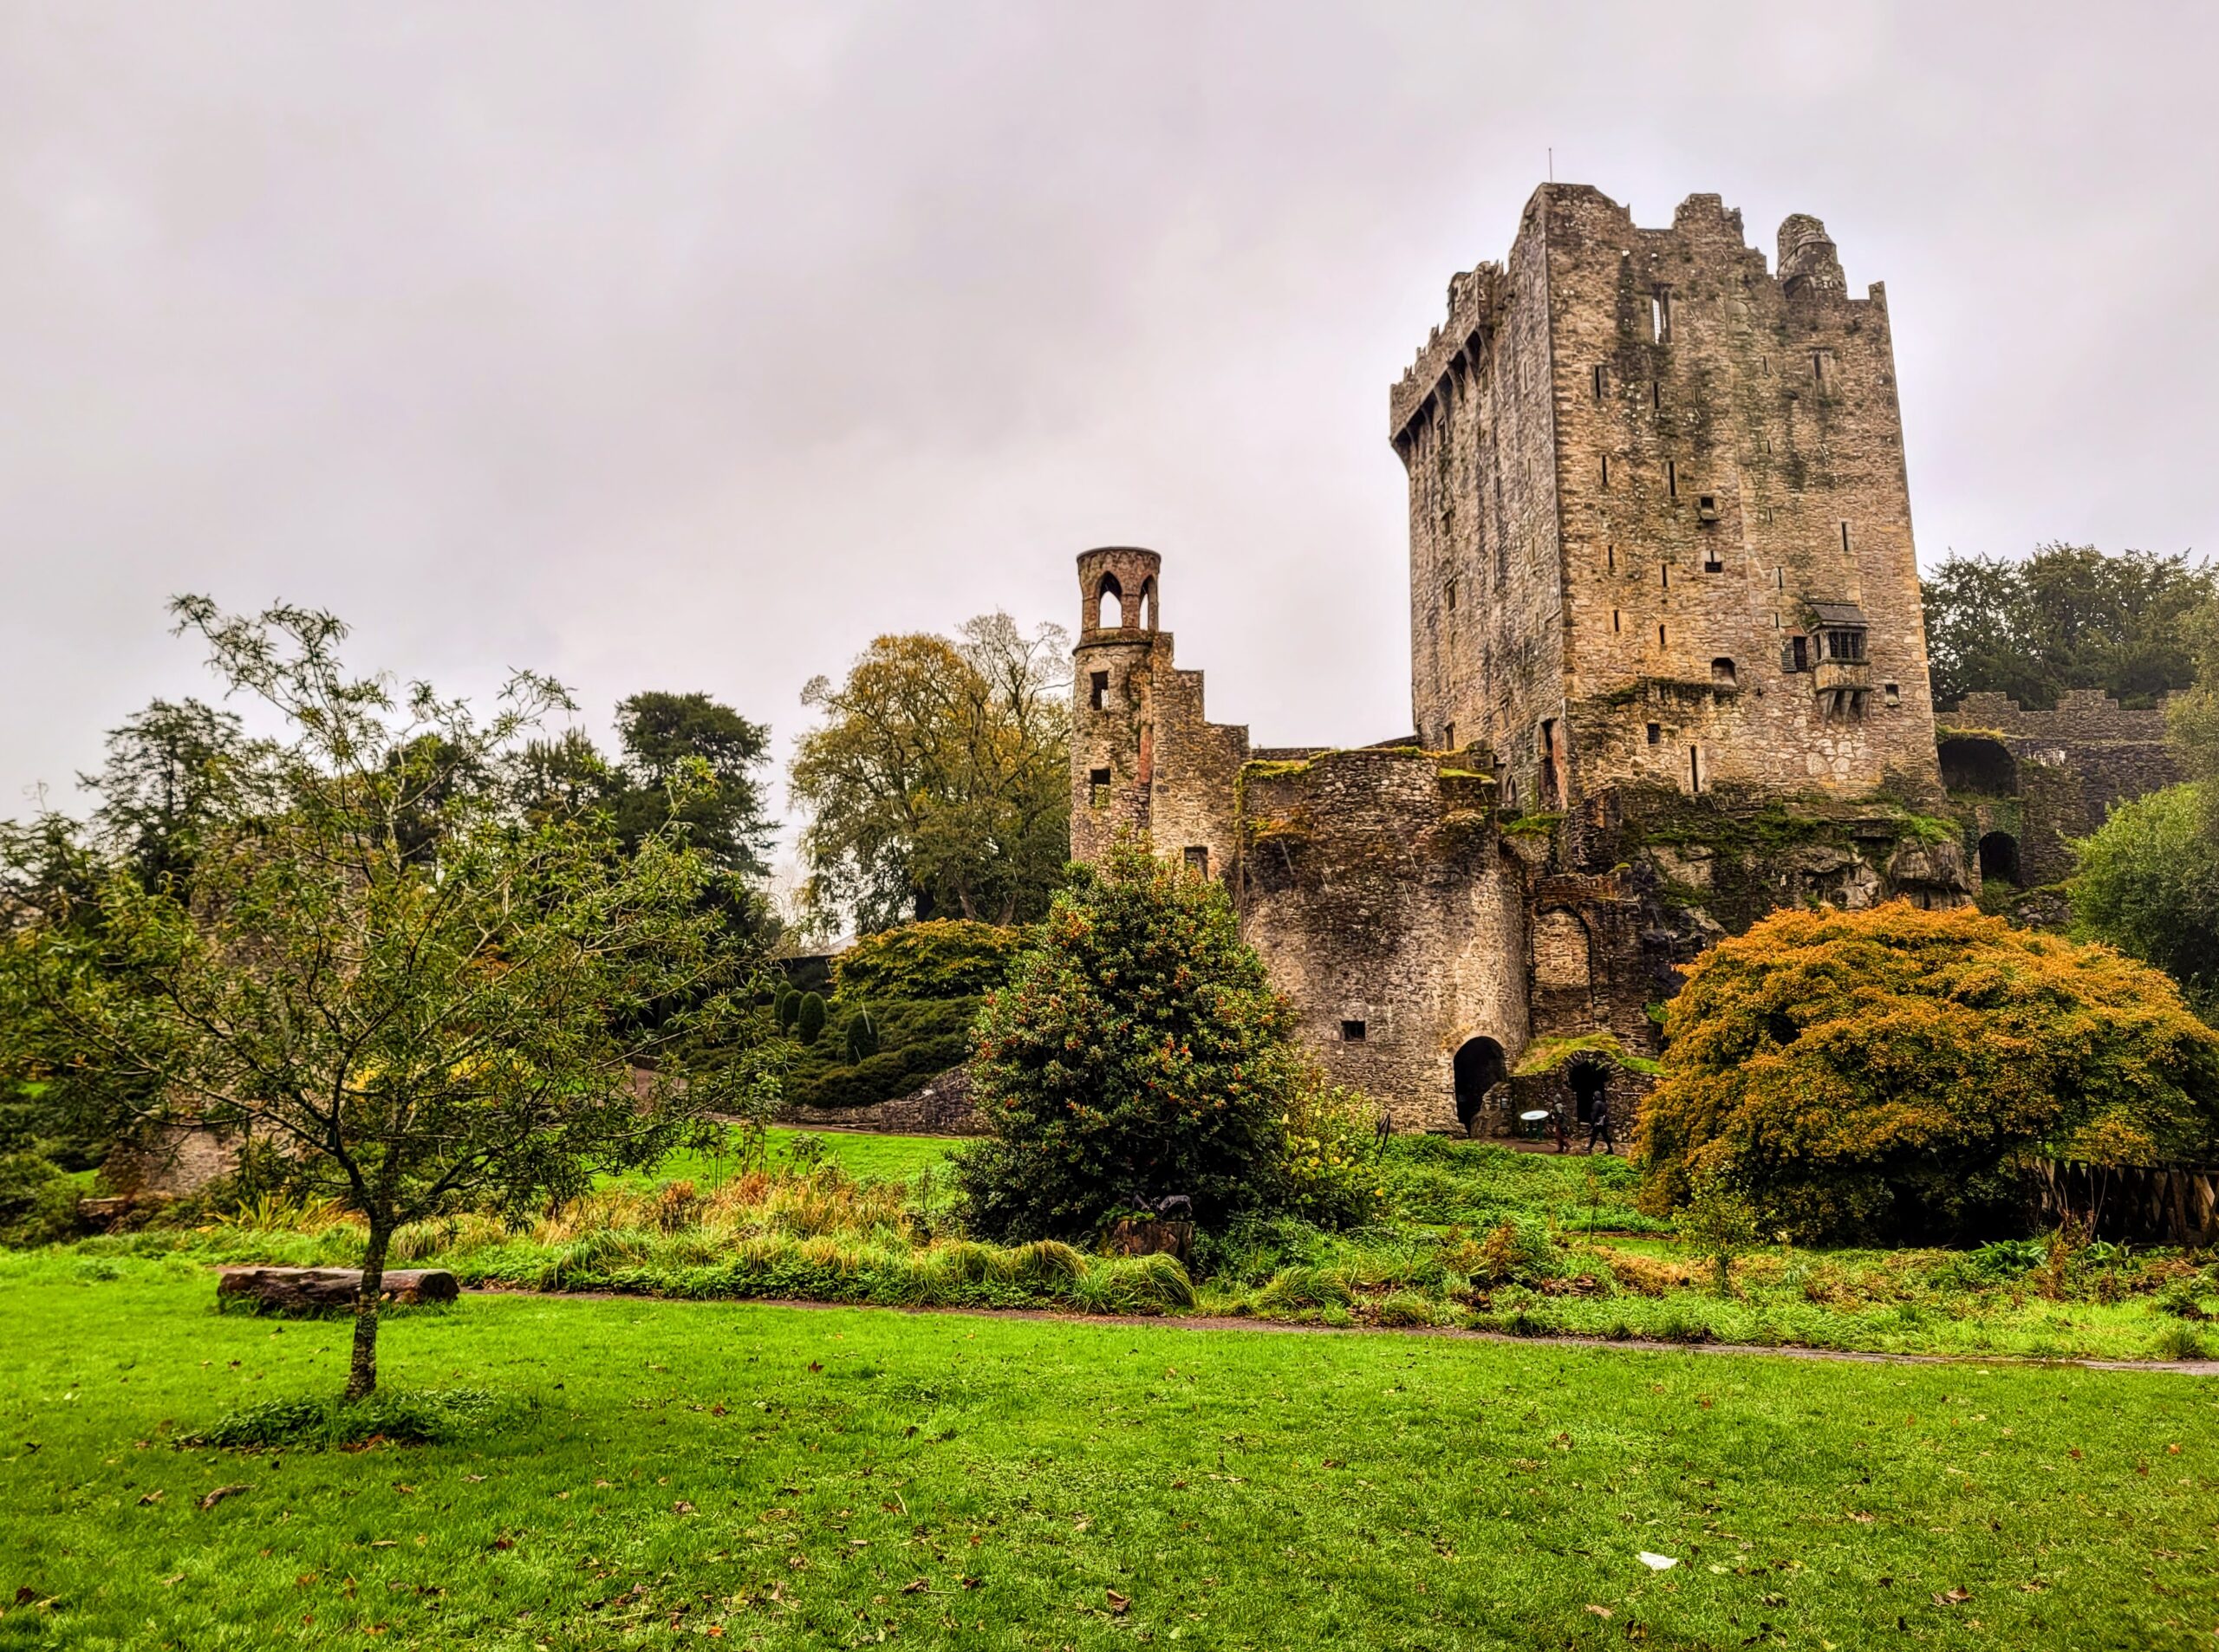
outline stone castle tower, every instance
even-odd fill
[[[1721,935],[1781,906],[1968,900],[1964,855],[1903,805],[1942,798],[1886,303],[1880,288],[1853,300],[1821,224],[1798,215],[1782,225],[1776,274],[1715,196],[1691,196],[1666,230],[1646,230],[1591,187],[1545,185],[1528,202],[1508,258],[1454,277],[1447,315],[1391,393],[1390,435],[1409,473],[1414,732],[1358,749],[1251,748],[1246,729],[1207,721],[1201,673],[1178,668],[1159,614],[1163,567],[1154,551],[1113,546],[1081,554],[1071,747],[1073,855],[1097,858],[1121,831],[1147,832],[1157,853],[1229,886],[1243,926],[1331,1074],[1382,1102],[1403,1129],[1505,1128],[1513,1095],[1567,1083],[1578,1103],[1645,1082],[1631,1062],[1550,1052],[1608,1046],[1630,1056],[1656,1047],[1654,1006],[1676,992],[1679,968]]]
[[[1934,795],[1937,783],[1926,655],[1884,290],[1849,297],[1834,246],[1816,218],[1791,216],[1780,231],[1777,274],[1743,240],[1741,218],[1712,194],[1689,197],[1668,229],[1646,230],[1592,187],[1548,184],[1530,199],[1506,263],[1482,264],[1450,282],[1448,315],[1390,394],[1390,436],[1409,472],[1414,716],[1422,741],[1437,748],[1487,747],[1499,759],[1504,804],[1559,810],[1621,783],[1799,793]]]

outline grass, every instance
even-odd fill
[[[1167,1258],[1108,1258],[1057,1244],[1005,1247],[975,1242],[953,1226],[947,1178],[857,1179],[834,1155],[901,1164],[946,1150],[935,1139],[801,1135],[774,1149],[772,1167],[706,1182],[616,1182],[514,1231],[482,1216],[410,1228],[395,1239],[394,1262],[451,1267],[465,1285],[708,1299],[790,1299],[907,1307],[1044,1308],[1086,1314],[1201,1313],[1333,1326],[1469,1327],[1513,1333],[1996,1357],[2196,1360],[2219,1354],[2219,1261],[2055,1239],[2000,1243],[1978,1251],[1762,1251],[1735,1261],[1728,1294],[1715,1291],[1711,1268],[1634,1205],[1635,1172],[1621,1160],[1527,1154],[1428,1137],[1397,1140],[1376,1167],[1389,1219],[1351,1232],[1329,1233],[1295,1221],[1248,1223],[1201,1239],[1191,1275]],[[75,1248],[88,1267],[127,1257],[343,1267],[360,1260],[362,1230],[335,1210],[272,1204],[211,1225],[88,1239]]]
[[[937,1165],[958,1142],[957,1138],[774,1128],[766,1132],[772,1161],[791,1161],[797,1141],[817,1143],[823,1162],[837,1165],[857,1179],[908,1180],[928,1166]],[[733,1173],[737,1156],[730,1151],[721,1156],[689,1151],[676,1154],[652,1170],[604,1179],[604,1185],[645,1190],[667,1180],[683,1179],[710,1187]]]
[[[444,1445],[257,1454],[172,1446],[179,1434],[255,1402],[328,1395],[343,1377],[343,1327],[212,1315],[210,1278],[185,1260],[88,1259],[56,1251],[0,1259],[1,1647],[229,1649],[352,1643],[498,1649],[663,1646],[1047,1648],[1349,1648],[1704,1647],[2159,1648],[2208,1644],[2219,1603],[2211,1511],[2219,1482],[2219,1386],[2189,1377],[2067,1369],[1888,1367],[1375,1336],[1328,1337],[653,1301],[484,1298],[394,1319],[382,1350],[390,1388],[487,1388],[537,1408],[516,1425]],[[1639,1551],[1678,1560],[1652,1573]]]

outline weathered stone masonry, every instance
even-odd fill
[[[1121,830],[1149,833],[1158,853],[1229,885],[1244,926],[1333,1076],[1373,1095],[1404,1128],[1498,1128],[1532,1096],[1611,1093],[1623,1109],[1638,1074],[1555,1064],[1568,1044],[1654,1050],[1654,1010],[1700,950],[1783,905],[1957,904],[1973,897],[1967,855],[2000,854],[1988,816],[2008,816],[2015,855],[2040,876],[2110,800],[2162,778],[2155,723],[2076,696],[2052,714],[1975,699],[1951,717],[1988,752],[1968,794],[1962,750],[1936,747],[1885,293],[1852,298],[1823,225],[1799,214],[1781,225],[1774,273],[1716,196],[1690,196],[1666,229],[1648,230],[1591,187],[1546,185],[1527,204],[1508,257],[1454,277],[1446,316],[1389,395],[1389,435],[1409,475],[1414,733],[1359,750],[1252,749],[1246,729],[1207,721],[1201,673],[1181,670],[1158,616],[1162,567],[1153,551],[1110,547],[1082,554],[1072,752],[1074,855],[1096,857]]]

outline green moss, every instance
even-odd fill
[[[1521,816],[1504,822],[1500,828],[1505,836],[1516,837],[1546,837],[1552,836],[1565,816],[1561,812],[1543,811]]]
[[[1532,1076],[1560,1070],[1570,1061],[1583,1055],[1600,1057],[1630,1070],[1654,1076],[1661,1069],[1659,1062],[1630,1053],[1617,1036],[1604,1030],[1583,1034],[1537,1039],[1529,1044],[1514,1071],[1517,1076]]]

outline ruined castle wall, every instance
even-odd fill
[[[1545,259],[1541,244],[1522,237],[1504,268],[1484,265],[1452,283],[1449,318],[1389,397],[1396,445],[1409,476],[1414,718],[1421,742],[1438,749],[1483,746],[1501,758],[1505,803],[1545,802],[1545,766],[1532,736],[1542,719],[1559,716],[1563,697],[1562,608]]]
[[[1176,669],[1171,634],[1155,631],[1129,636],[1108,633],[1085,634],[1076,653],[1071,750],[1073,801],[1070,831],[1074,859],[1097,860],[1122,829],[1149,832],[1158,854],[1178,860],[1198,849],[1208,875],[1222,877],[1236,859],[1234,803],[1237,777],[1248,755],[1246,727],[1210,724],[1205,711],[1203,673]],[[1094,706],[1096,674],[1106,676],[1100,706]],[[1094,778],[1106,771],[1106,790]]]
[[[1301,1037],[1319,1052],[1331,1075],[1384,1104],[1400,1130],[1458,1131],[1454,1057],[1467,1038],[1493,1037],[1513,1063],[1526,1042],[1525,901],[1522,868],[1502,850],[1489,808],[1488,784],[1477,776],[1441,772],[1435,758],[1408,751],[1332,751],[1300,764],[1252,764],[1242,781],[1246,843],[1237,888],[1244,935],[1264,956],[1274,984],[1298,1010]],[[1361,1038],[1344,1035],[1361,1023]]]
[[[2114,804],[2177,784],[2186,777],[2165,738],[2166,712],[2124,708],[2098,689],[2065,693],[2053,711],[2027,711],[2008,696],[1992,693],[1968,694],[1955,709],[1941,713],[1945,758],[1951,749],[1991,742],[2010,754],[2011,771],[2007,792],[1984,776],[1973,780],[1942,771],[1974,842],[1991,831],[2006,832],[2016,841],[2020,884],[2029,888],[2054,883],[2070,875],[2075,862],[2070,842],[2099,829]]]

